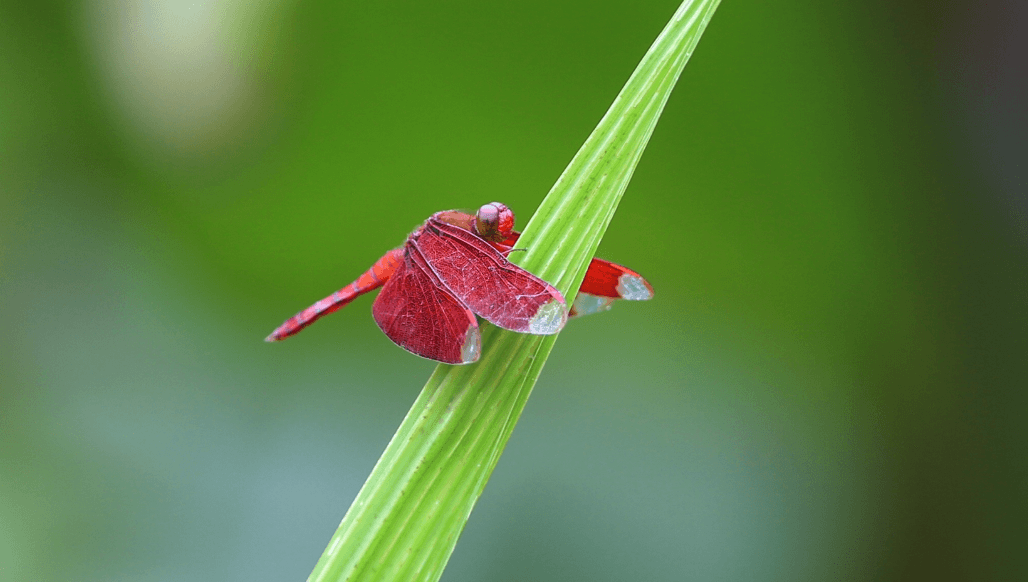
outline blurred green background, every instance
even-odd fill
[[[0,580],[303,580],[434,365],[396,348],[375,328],[367,297],[281,345],[260,341],[286,317],[349,282],[434,211],[504,201],[526,221],[673,12],[677,1],[357,3],[274,0],[14,2],[0,1],[0,450]],[[564,330],[514,436],[458,545],[443,580],[1014,580],[1028,574],[1028,434],[1024,427],[1028,362],[1028,209],[1025,181],[1025,9],[1018,2],[723,2],[681,79],[599,252],[648,276],[657,298],[573,322]]]

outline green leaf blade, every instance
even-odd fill
[[[478,363],[466,366],[440,365],[426,384],[341,523],[308,580],[322,582],[345,580],[438,580],[473,509],[506,444],[557,337],[533,336],[504,331],[483,323],[482,355]],[[671,91],[720,0],[685,1],[647,53],[605,115],[557,181],[524,230],[518,246],[529,250],[512,254],[511,259],[556,286],[569,299],[581,283],[590,260],[614,214]]]

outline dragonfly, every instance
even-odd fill
[[[596,258],[592,259],[582,285],[569,310],[562,294],[553,286],[506,259],[520,236],[514,228],[514,212],[500,202],[482,205],[474,215],[456,210],[437,212],[409,235],[403,246],[390,250],[353,282],[291,317],[264,339],[272,343],[294,335],[322,317],[340,309],[362,295],[382,287],[371,308],[374,320],[387,337],[405,350],[425,358],[451,364],[468,364],[477,361],[481,352],[481,335],[477,317],[507,330],[538,335],[557,334],[569,318],[609,310],[615,300],[647,300],[653,297],[653,288],[641,275],[623,266]]]

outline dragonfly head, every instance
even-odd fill
[[[493,242],[503,242],[513,230],[514,222],[514,213],[504,204],[497,202],[493,202],[488,204],[481,206],[476,215],[475,227],[478,235],[484,239]]]

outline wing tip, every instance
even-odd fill
[[[638,301],[651,299],[654,294],[652,286],[642,277],[636,274],[631,274],[625,273],[618,278],[617,290],[621,299]]]
[[[593,314],[610,310],[615,300],[614,298],[593,295],[588,293],[579,292],[576,296],[569,314],[569,318]]]
[[[472,325],[467,329],[460,353],[461,357],[459,364],[467,364],[477,362],[481,353],[481,334],[477,325]]]
[[[555,298],[540,306],[529,322],[528,333],[536,335],[551,335],[560,331],[564,326],[567,320],[568,314],[566,306],[564,302],[557,298]]]

